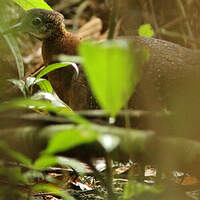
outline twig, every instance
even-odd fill
[[[169,22],[161,27],[161,28],[168,29],[178,24],[179,23],[183,22],[187,19],[186,18],[182,16],[180,17],[179,17],[175,19],[174,20]]]
[[[182,16],[185,18],[187,18],[187,15],[186,15],[184,7],[181,0],[177,0],[177,3],[181,12]],[[195,41],[195,38],[193,34],[188,20],[187,19],[186,24],[187,30],[190,38]],[[192,46],[195,50],[197,47],[195,43],[192,43]]]
[[[73,27],[73,31],[71,32],[75,33],[73,32],[77,31],[78,27],[78,25],[80,17],[85,9],[90,5],[90,1],[87,0],[82,3],[80,5],[77,10],[77,13],[74,19]]]
[[[113,39],[115,31],[116,23],[117,25],[117,20],[119,13],[119,0],[112,0],[112,4],[113,6],[110,14],[109,25],[108,39]]]
[[[150,115],[159,117],[171,115],[173,113],[167,112],[169,113],[163,112],[156,112],[150,111],[136,110],[132,110],[128,109],[130,110],[121,110],[118,114],[117,116],[120,116],[125,117],[125,115],[129,115],[131,117],[138,117]],[[109,113],[104,110],[85,110],[81,111],[76,112],[80,115],[88,117],[109,117]]]
[[[169,37],[175,37],[184,39],[188,39],[186,40],[194,44],[194,42],[198,44],[200,44],[200,41],[198,40],[193,39],[186,35],[181,34],[177,32],[168,31],[162,28],[160,31],[160,34],[165,35]]]

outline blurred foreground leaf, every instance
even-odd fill
[[[85,166],[80,162],[77,160],[70,158],[69,158],[58,156],[45,155],[40,157],[35,161],[34,166],[35,169],[43,170],[56,165],[59,165],[64,167],[69,166],[75,170],[79,173],[82,174],[86,172],[85,170]]]
[[[98,132],[94,131],[87,126],[86,127],[82,126],[78,126],[80,127],[73,127],[69,129],[59,131],[51,138],[45,151],[43,152],[46,154],[54,154],[56,153],[65,151],[82,144],[89,143],[96,141],[98,137]]]
[[[22,172],[21,168],[19,167],[7,167],[1,166],[0,169],[0,176],[3,177],[8,176],[6,177],[10,180],[9,181],[13,183],[13,184],[21,182],[22,183],[27,183],[27,179]],[[1,194],[2,196],[2,193]]]
[[[130,97],[132,93],[134,88],[139,80],[138,65],[136,52],[133,47],[128,41],[124,40],[112,40],[101,44],[88,41],[83,42],[80,46],[79,51],[80,55],[83,57],[84,68],[92,90],[94,94],[102,108],[108,111],[114,117],[120,109],[126,104]]]
[[[60,107],[56,106],[50,102],[43,100],[35,100],[28,98],[24,99],[16,99],[9,101],[5,103],[1,103],[0,106],[0,112],[7,111],[5,110],[19,109],[23,109],[40,110],[44,111],[53,112],[57,114],[57,115],[64,116],[70,119],[71,121],[82,124],[88,124],[89,122],[85,119],[73,112],[67,107]]]
[[[19,152],[17,152],[11,149],[5,142],[0,140],[0,149],[1,149],[8,155],[17,161],[22,163],[28,166],[32,165],[31,164],[31,160],[27,157],[21,153]]]
[[[41,0],[14,0],[14,2],[15,2],[19,5],[26,10],[29,10],[35,8],[39,8],[43,9],[52,10],[52,9],[45,1]]]
[[[85,165],[77,160],[70,158],[69,158],[58,156],[57,159],[57,163],[60,165],[64,167],[69,166],[74,169],[74,170],[80,174],[82,174],[86,173],[85,166]]]
[[[34,168],[38,169],[43,170],[51,166],[51,167],[57,164],[56,157],[54,156],[44,155],[46,156],[42,156],[37,159],[34,164]]]
[[[50,184],[38,184],[34,186],[33,189],[35,191],[42,192],[46,192],[53,193],[53,194],[61,196],[63,199],[64,200],[74,200],[74,198],[72,197],[66,192],[62,190],[60,190],[62,189],[54,185]]]

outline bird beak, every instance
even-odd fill
[[[12,26],[2,32],[1,34],[4,35],[14,32],[20,31],[22,28],[22,24],[20,21],[19,23]]]

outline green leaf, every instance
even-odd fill
[[[138,31],[139,35],[139,36],[152,37],[154,36],[154,31],[151,25],[149,24],[143,24],[145,25],[141,25]]]
[[[54,154],[56,153],[65,151],[70,149],[74,147],[82,144],[89,143],[96,141],[98,136],[97,132],[94,131],[87,126],[83,127],[84,126],[81,126],[77,127],[73,127],[70,129],[59,131],[51,138],[47,146],[46,150],[44,150],[44,153],[47,154]]]
[[[71,65],[77,65],[74,63],[67,62],[63,63],[58,63],[52,64],[46,67],[37,75],[36,80],[42,77],[48,73],[56,69],[57,69],[70,66]]]
[[[58,96],[54,94],[56,93],[40,92],[38,92],[32,96],[31,99],[38,100],[46,100],[52,103],[54,106],[59,107],[60,113],[60,111],[64,110],[68,111],[67,110],[70,112],[72,111],[69,106],[68,106],[61,100],[57,97]]]
[[[26,10],[31,10],[29,9],[37,8],[51,10],[53,9],[44,1],[42,0],[14,0],[14,2],[15,2],[20,6]]]
[[[35,162],[33,166],[34,166],[34,168],[38,169],[43,170],[51,166],[51,167],[57,164],[57,158],[53,156],[45,155],[46,156],[42,156],[38,158]]]
[[[132,93],[134,88],[139,80],[138,65],[137,58],[138,56],[136,52],[131,43],[125,40],[114,40],[112,41],[108,41],[104,43],[96,43],[88,41],[84,41],[80,46],[79,51],[80,55],[83,57],[84,69],[90,84],[91,89],[98,101],[102,108],[106,110],[114,117],[119,111],[128,101]]]
[[[37,79],[34,77],[27,77],[26,80],[26,87],[29,88],[36,84],[39,86],[42,91],[52,93],[53,91],[53,89],[50,82],[48,80],[41,78]]]
[[[8,44],[9,47],[15,59],[17,66],[18,73],[19,79],[23,79],[24,75],[24,68],[22,55],[21,55],[18,44],[15,38],[12,34],[6,34],[8,35],[3,35],[3,36]],[[10,17],[8,13],[10,13],[11,12],[6,13],[8,12],[2,7],[2,11],[5,11],[2,14],[0,22],[0,32],[4,32],[7,27],[7,23],[8,19],[5,20],[6,17]],[[3,3],[1,0],[1,7],[2,5],[3,7],[2,3]]]
[[[34,85],[35,81],[35,77],[27,77],[25,83],[27,88],[28,88]]]
[[[39,184],[35,185],[32,189],[35,191],[44,192],[50,192],[57,195],[60,195],[61,191],[60,188],[50,184]]]
[[[45,92],[52,93],[53,91],[53,89],[50,82],[48,80],[44,79],[41,79],[43,80],[39,79],[40,81],[37,82],[37,84],[40,88],[41,90]]]
[[[8,79],[8,81],[12,83],[18,87],[21,91],[23,94],[25,98],[26,96],[25,82],[22,80],[12,79]]]
[[[4,141],[0,141],[0,147],[3,151],[16,160],[28,166],[32,165],[31,164],[31,160],[27,157],[21,153],[19,152],[17,152],[11,149]]]

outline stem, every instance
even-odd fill
[[[106,158],[106,167],[107,165],[106,174],[106,181],[107,179],[106,187],[108,194],[108,199],[111,200],[116,200],[116,198],[113,191],[113,183],[112,168],[112,162],[111,157],[109,153],[107,153]]]
[[[158,34],[158,38],[159,36],[159,28],[156,18],[154,7],[152,0],[150,0],[149,3],[150,3],[150,7],[153,19],[153,23],[157,34]]]

